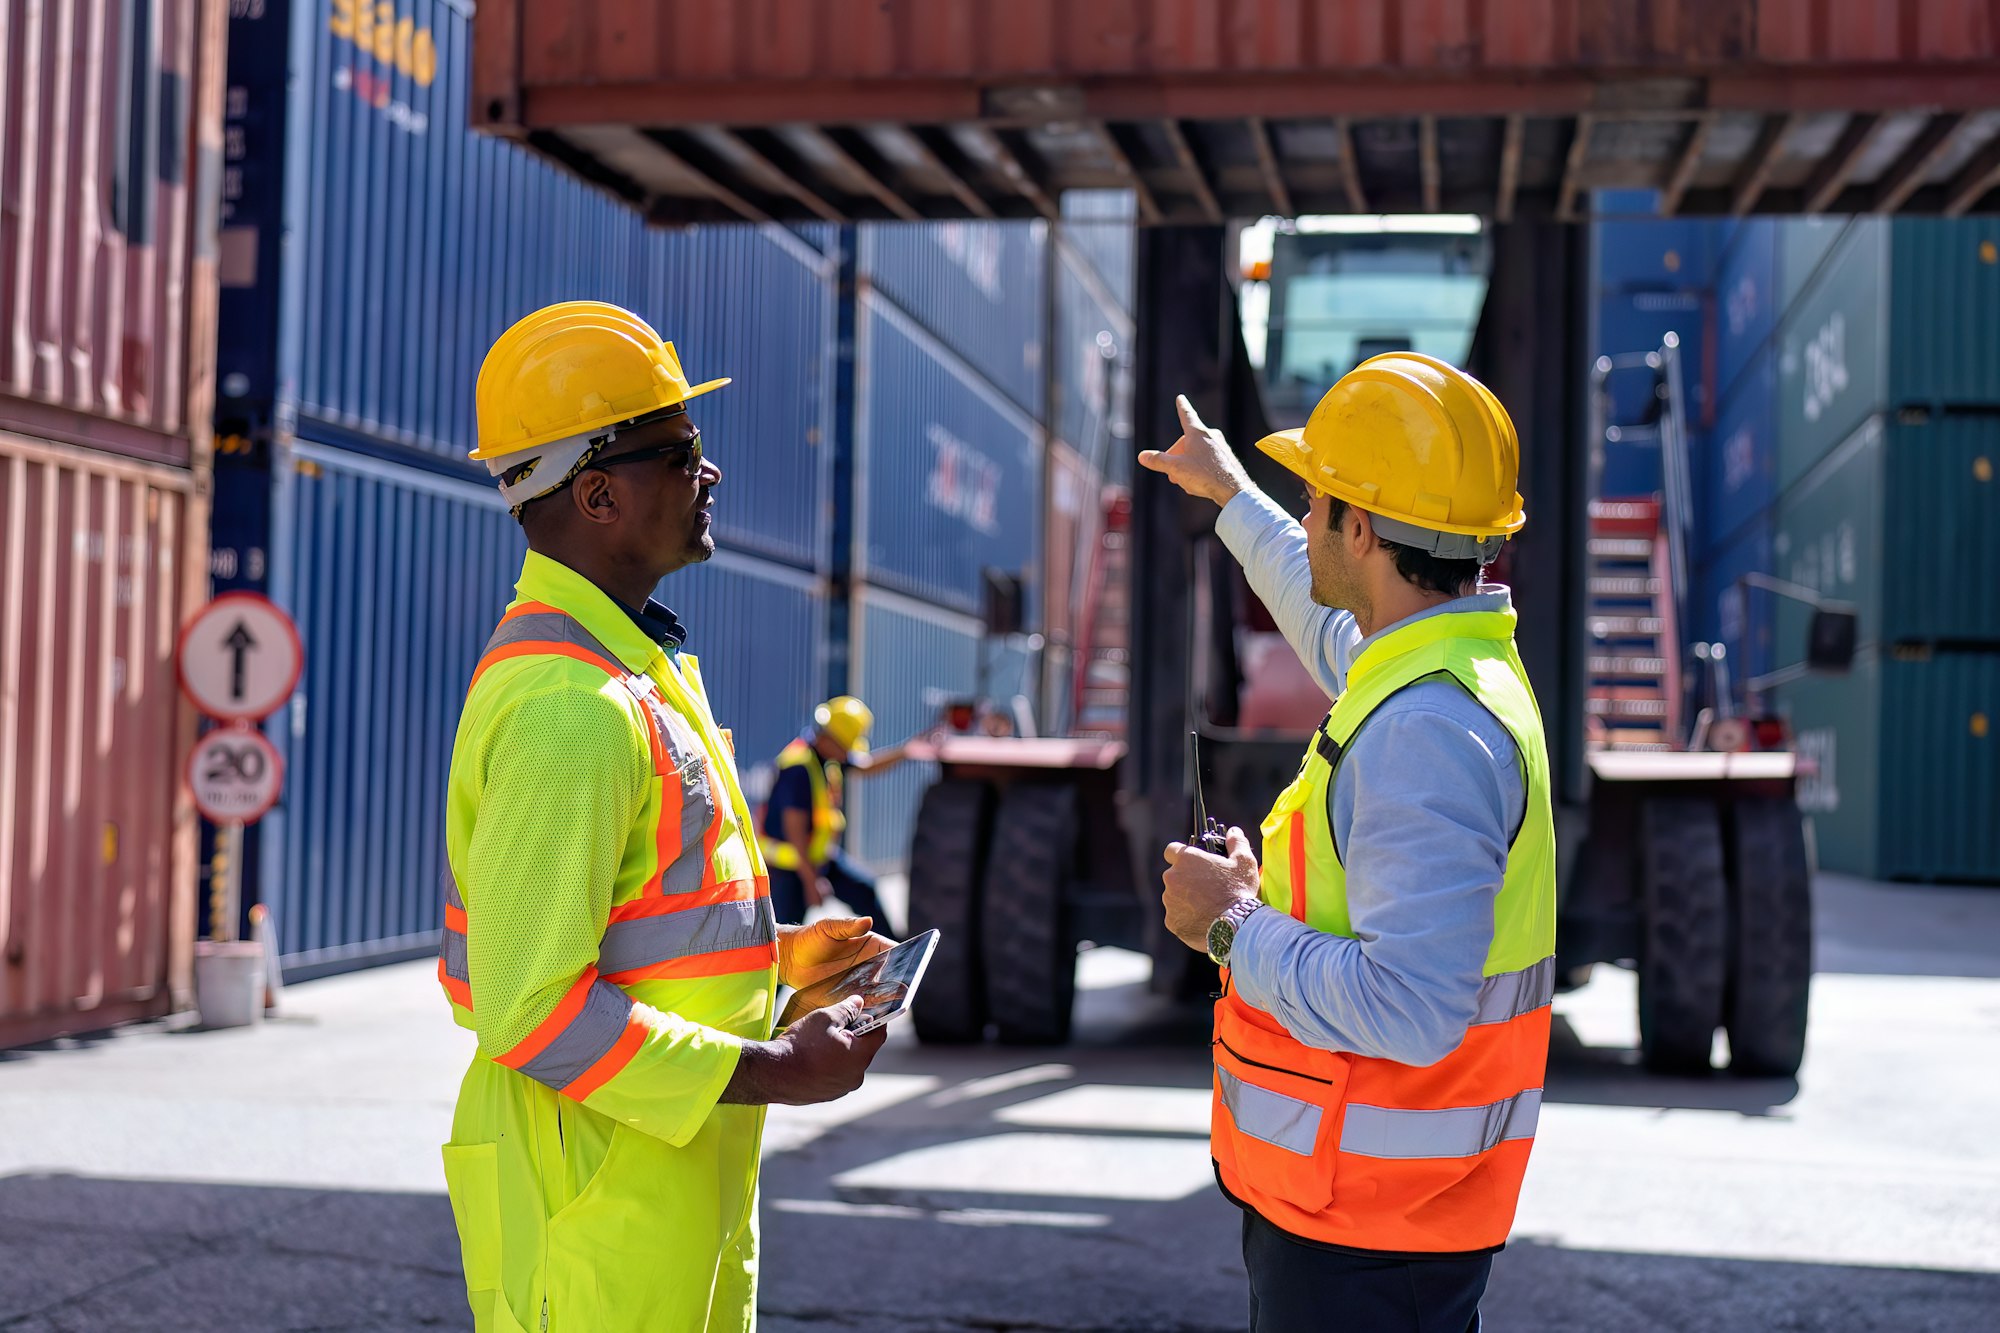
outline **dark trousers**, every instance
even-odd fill
[[[823,870],[834,896],[857,916],[873,917],[873,931],[891,939],[899,939],[880,901],[874,877],[864,868],[848,859],[840,849],[834,848]],[[801,924],[807,911],[805,889],[798,872],[773,867],[770,871],[770,892],[776,919],[783,924]]]
[[[1250,1331],[1258,1333],[1477,1333],[1480,1326],[1478,1307],[1490,1274],[1492,1258],[1396,1259],[1347,1254],[1298,1242],[1248,1209],[1244,1210],[1243,1251],[1250,1284]]]

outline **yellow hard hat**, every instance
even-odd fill
[[[1259,441],[1258,446],[1315,488],[1371,513],[1378,536],[1447,558],[1494,558],[1507,537],[1526,522],[1518,484],[1519,446],[1514,424],[1495,396],[1476,379],[1438,359],[1405,350],[1370,358],[1341,378],[1320,400],[1304,428],[1278,432]]]
[[[816,726],[849,753],[867,753],[867,732],[873,727],[874,715],[866,704],[854,696],[839,696],[824,703],[815,710],[814,719]]]
[[[576,301],[551,305],[522,318],[498,338],[483,362],[476,384],[477,446],[470,456],[473,460],[509,459],[508,469],[526,460],[528,453],[654,413],[732,382],[727,377],[690,386],[673,347],[639,316],[606,302]]]

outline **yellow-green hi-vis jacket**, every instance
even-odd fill
[[[776,931],[763,863],[726,734],[715,725],[695,658],[662,650],[604,593],[564,565],[529,552],[513,601],[480,660],[458,729],[449,776],[445,833],[451,873],[439,975],[457,1021],[477,1034],[478,1049],[464,1078],[444,1161],[477,1333],[602,1333],[749,1329],[755,1325],[756,1183],[763,1108],[719,1104],[744,1040],[770,1036],[776,980]]]

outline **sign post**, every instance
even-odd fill
[[[199,811],[219,828],[211,868],[211,937],[218,941],[235,941],[240,904],[244,828],[272,809],[282,788],[283,758],[254,725],[281,707],[295,689],[303,667],[303,650],[295,625],[281,609],[260,594],[233,591],[213,599],[182,631],[177,656],[182,690],[203,714],[223,724],[201,736],[189,757],[187,778]]]

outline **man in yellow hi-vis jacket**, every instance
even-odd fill
[[[776,984],[806,985],[888,947],[861,919],[779,928],[727,732],[717,726],[679,621],[650,595],[662,576],[710,556],[710,494],[721,478],[686,410],[688,401],[729,381],[688,385],[673,347],[636,315],[599,302],[571,302],[532,313],[500,337],[479,372],[477,450],[524,528],[530,549],[512,602],[478,663],[457,734],[449,778],[446,835],[451,875],[439,972],[456,1020],[479,1037],[443,1155],[476,1328],[482,1333],[751,1329],[755,1321],[757,1167],[764,1104],[825,1102],[855,1090],[884,1037],[847,1031],[857,1003],[822,1010],[772,1036]]]

